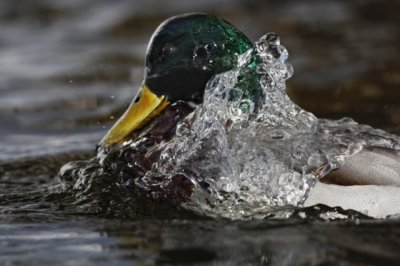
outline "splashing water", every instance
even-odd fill
[[[297,206],[301,206],[316,182],[333,170],[339,168],[347,158],[357,153],[365,147],[382,147],[400,150],[400,138],[380,130],[358,124],[348,117],[335,121],[324,119],[318,119],[311,113],[304,111],[287,97],[285,81],[293,75],[292,66],[287,62],[288,52],[280,43],[278,35],[270,32],[255,43],[254,47],[239,57],[236,67],[230,71],[217,75],[208,82],[203,103],[178,123],[174,134],[148,149],[142,145],[148,140],[140,138],[125,142],[119,149],[109,153],[102,151],[85,166],[85,163],[71,163],[63,167],[60,173],[61,179],[69,185],[63,188],[83,191],[84,200],[97,194],[87,189],[114,191],[111,195],[118,195],[121,188],[123,193],[121,200],[123,209],[127,209],[126,201],[130,201],[129,192],[133,198],[144,196],[148,200],[165,201],[196,214],[212,217],[224,217],[232,219],[263,218],[271,216],[283,218],[289,216]],[[154,158],[151,166],[141,173],[133,170],[136,163],[132,151],[142,157]],[[119,160],[126,150],[130,152],[129,159],[122,162],[122,168],[130,170],[128,181],[119,170],[111,174],[105,169],[107,160],[111,161],[111,168],[121,168]],[[114,189],[101,189],[102,179]],[[96,186],[91,185],[95,180]]]
[[[341,165],[347,157],[355,154],[365,146],[373,146],[400,149],[400,143],[397,137],[368,126],[359,125],[349,118],[336,121],[318,119],[312,114],[303,110],[292,102],[286,94],[285,80],[291,77],[293,72],[291,64],[287,64],[288,52],[280,43],[278,36],[273,33],[269,33],[256,42],[255,47],[239,57],[237,68],[214,77],[208,84],[203,104],[177,125],[176,134],[171,140],[160,144],[161,153],[159,159],[145,175],[142,179],[137,179],[136,184],[140,187],[149,190],[153,186],[167,187],[175,176],[186,176],[194,186],[194,191],[189,201],[182,204],[184,208],[200,214],[214,217],[243,218],[249,217],[260,218],[289,206],[298,206],[303,202],[317,180]],[[281,215],[287,215],[286,211],[281,211]]]

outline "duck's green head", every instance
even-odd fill
[[[146,55],[146,64],[144,80],[138,94],[124,114],[109,131],[101,142],[102,146],[107,146],[125,141],[127,137],[153,119],[167,106],[171,103],[179,101],[189,101],[198,103],[202,101],[207,82],[214,75],[232,69],[236,64],[238,56],[253,46],[250,40],[233,26],[224,20],[205,14],[187,14],[173,17],[162,23],[154,33],[149,43]]]

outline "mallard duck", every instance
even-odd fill
[[[238,57],[253,46],[252,42],[242,33],[226,21],[206,14],[186,14],[170,18],[160,25],[151,38],[146,55],[144,81],[136,96],[126,111],[103,138],[99,145],[101,150],[107,154],[111,150],[116,150],[125,143],[134,142],[130,149],[118,152],[116,158],[103,160],[106,169],[118,173],[124,180],[135,176],[143,176],[157,160],[160,153],[156,148],[159,143],[174,136],[177,123],[193,111],[202,101],[207,82],[215,75],[230,70],[236,65]],[[375,149],[364,149],[347,159],[342,167],[321,178],[310,192],[308,197],[304,202],[304,206],[322,204],[360,211],[368,210],[368,214],[377,217],[400,213],[400,157],[400,150],[377,148]],[[178,174],[168,187],[154,186],[153,191],[177,204],[190,198],[193,189],[191,183]],[[130,167],[121,167],[117,160],[127,161]]]
[[[214,75],[231,69],[236,63],[238,56],[250,48],[252,44],[247,37],[226,21],[209,15],[199,14],[187,14],[170,18],[160,25],[151,38],[146,53],[144,81],[137,95],[132,102],[128,109],[109,131],[101,142],[101,146],[107,146],[124,141],[133,132],[138,130],[154,118],[167,106],[177,102],[186,102],[192,104],[201,103],[207,81]]]

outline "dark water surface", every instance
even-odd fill
[[[156,26],[167,17],[185,12],[200,11],[217,15],[230,21],[254,40],[269,31],[277,32],[290,54],[295,73],[288,83],[289,95],[302,107],[320,117],[335,118],[350,116],[359,121],[400,134],[400,22],[398,1],[281,1],[199,1],[101,1],[87,0],[57,1],[53,0],[21,1],[4,1],[0,3],[0,258],[0,265],[170,265],[175,264],[224,265],[400,265],[400,219],[382,221],[357,218],[349,221],[324,222],[320,219],[277,221],[234,222],[191,219],[113,218],[101,211],[85,208],[72,210],[64,207],[62,200],[42,200],[60,166],[69,161],[93,157],[95,144],[100,140],[115,118],[121,114],[135,94],[143,74],[143,61],[147,42]]]

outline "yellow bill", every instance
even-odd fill
[[[165,97],[166,96],[158,96],[151,91],[145,84],[140,89],[138,94],[125,112],[113,126],[104,137],[101,142],[101,146],[108,146],[125,141],[128,136],[135,130],[139,129],[147,123],[153,118],[157,115],[169,104]]]

